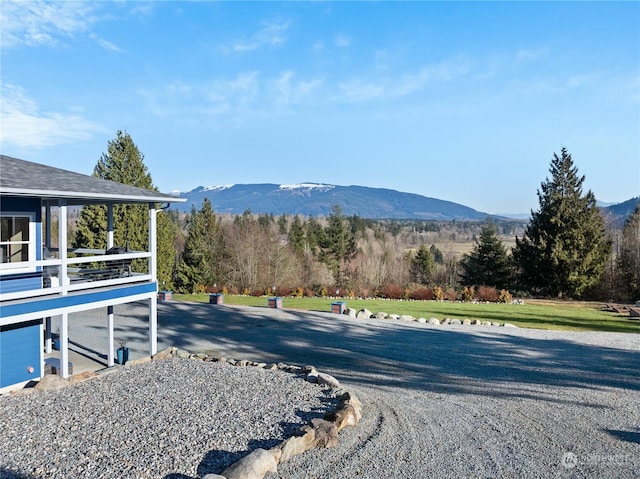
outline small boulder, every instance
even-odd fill
[[[356,314],[357,319],[370,319],[372,316],[372,312],[365,308],[361,310]]]
[[[433,325],[438,325],[440,324],[440,320],[436,318],[432,317],[427,322],[428,324]]]
[[[321,385],[326,385],[330,387],[330,388],[337,389],[340,387],[339,381],[334,377],[328,374],[324,373],[319,373],[317,376],[317,380],[316,382]]]
[[[468,319],[464,319],[462,322],[463,325],[471,325],[471,320],[467,318]]]
[[[320,447],[329,448],[337,446],[338,442],[338,430],[336,425],[332,422],[318,418],[311,419],[311,423],[315,432],[314,447]]]
[[[267,472],[277,472],[277,465],[281,459],[282,451],[278,448],[267,450],[259,448],[253,451],[248,455],[244,457],[230,466],[222,472],[222,476],[228,479],[263,479]]]
[[[61,389],[65,387],[69,384],[68,381],[62,378],[56,374],[47,374],[35,385],[34,389],[37,391],[53,391]]]
[[[385,312],[379,312],[375,314],[375,318],[378,319],[387,319],[389,315]]]
[[[505,323],[504,322],[503,327],[508,328],[517,328],[517,326],[513,324],[509,323]]]
[[[459,320],[460,319],[454,318],[450,320],[449,324],[452,325],[460,325],[463,323]]]
[[[389,314],[388,318],[393,320],[397,320],[401,317],[399,315],[395,314]]]
[[[410,322],[415,321],[415,317],[414,317],[410,315],[401,315],[399,319],[404,321],[408,321]]]
[[[418,323],[425,324],[427,322],[426,318],[422,317],[421,317],[416,320]]]
[[[282,463],[289,461],[293,457],[307,451],[313,447],[315,440],[315,430],[308,426],[306,426],[301,429],[302,435],[291,437],[283,442],[280,447],[281,447],[282,453],[280,461]]]

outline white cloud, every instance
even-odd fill
[[[287,21],[272,21],[270,22],[264,22],[262,28],[248,39],[242,39],[235,42],[231,45],[222,47],[223,51],[228,52],[232,51],[237,52],[251,51],[265,45],[277,47],[281,46],[286,42],[287,38],[286,33],[291,23]]]
[[[73,38],[78,35],[86,35],[104,49],[116,52],[122,51],[118,46],[106,39],[100,37],[91,31],[94,25],[104,19],[97,13],[102,4],[98,2],[72,1],[59,1],[55,2],[39,0],[27,1],[2,0],[2,8],[0,12],[1,36],[3,49],[12,48],[22,45],[33,47],[40,46],[55,47],[66,39]]]
[[[335,39],[334,44],[336,47],[342,48],[350,46],[351,42],[351,40],[348,36],[340,34],[338,35],[337,35]]]
[[[2,101],[0,115],[2,127],[0,131],[0,142],[4,145],[8,145],[20,148],[27,148],[36,149],[71,143],[75,141],[91,139],[95,133],[106,131],[106,129],[97,124],[91,122],[76,113],[41,112],[35,102],[26,96],[21,87],[9,84],[2,84]]]

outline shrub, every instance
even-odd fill
[[[219,288],[216,286],[208,286],[205,288],[205,292],[209,294],[215,294],[219,292]]]
[[[297,287],[293,293],[293,296],[297,298],[301,298],[304,294],[305,292],[304,288],[300,287]]]
[[[464,287],[462,294],[462,299],[465,301],[469,302],[474,300],[475,296],[475,290],[473,286],[468,286],[470,287]]]
[[[292,289],[288,287],[283,286],[279,286],[278,288],[277,286],[276,292],[277,296],[286,297],[291,295],[292,291]]]
[[[404,289],[400,285],[394,284],[388,284],[383,287],[381,292],[383,297],[391,299],[402,299],[404,294]]]
[[[309,288],[305,288],[304,291],[304,295],[307,297],[314,297],[315,295],[314,291],[313,290]]]
[[[476,298],[481,301],[492,302],[497,302],[499,297],[498,292],[495,287],[485,286],[480,286],[476,293]]]
[[[426,301],[429,300],[433,300],[434,296],[432,288],[427,287],[419,287],[410,291],[409,298],[415,300],[422,300]]]
[[[260,297],[265,295],[264,291],[260,289],[255,289],[250,292],[250,295],[254,297]]]
[[[442,301],[444,298],[444,292],[440,286],[435,286],[433,289],[433,295],[434,299],[438,301]]]
[[[326,287],[324,286],[322,286],[319,291],[319,295],[324,298],[325,297],[328,295],[328,291]]]
[[[448,288],[444,293],[444,299],[448,301],[457,301],[458,299],[458,294],[454,289]]]
[[[370,294],[370,290],[369,289],[365,287],[361,287],[358,291],[358,297],[364,298],[368,298]]]
[[[237,295],[239,294],[239,290],[238,287],[234,286],[233,285],[230,289],[229,287],[228,293],[233,295]]]
[[[511,294],[509,291],[502,289],[499,296],[499,301],[502,303],[511,303],[512,299],[513,299]]]
[[[243,290],[242,294],[245,296],[249,296],[251,292],[250,291],[249,289],[245,287]]]

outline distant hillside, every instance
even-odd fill
[[[640,202],[640,197],[636,197],[621,203],[606,207],[602,209],[603,214],[607,220],[613,225],[617,227],[622,227],[627,218],[632,215],[636,207]]]
[[[180,193],[180,197],[188,199],[186,203],[174,206],[184,211],[190,211],[193,204],[198,210],[205,198],[209,198],[216,212],[222,213],[241,214],[247,210],[257,213],[301,215],[306,216],[328,216],[333,205],[339,204],[346,216],[357,215],[363,218],[380,219],[468,220],[480,220],[486,218],[487,214],[456,203],[394,190],[359,186],[341,186],[312,183],[290,185],[262,184],[244,184],[208,187],[201,186],[185,193]]]

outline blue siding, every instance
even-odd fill
[[[0,388],[27,381],[38,379],[42,376],[40,351],[41,347],[40,328],[40,321],[33,321],[10,327],[0,327]],[[33,372],[29,374],[28,367],[33,367]]]
[[[44,297],[37,300],[4,305],[0,309],[0,318],[4,318],[43,311],[43,312],[57,309],[82,305],[90,306],[90,303],[92,303],[152,292],[157,292],[157,284],[154,282],[146,283],[123,287],[114,287],[110,289],[101,290],[90,292],[83,294],[71,294],[67,296]]]
[[[0,294],[33,290],[42,288],[42,273],[23,273],[25,274],[7,275],[0,276]]]

